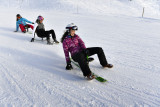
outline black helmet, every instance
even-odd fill
[[[21,17],[21,15],[19,14],[15,15],[18,17]]]

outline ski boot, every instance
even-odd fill
[[[90,73],[87,77],[88,80],[91,80],[96,78],[94,74],[92,73]]]
[[[112,64],[108,64],[102,67],[106,68],[104,67],[111,68],[114,66]]]
[[[55,39],[54,42],[56,43],[60,43]]]

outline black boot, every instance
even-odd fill
[[[60,43],[55,39],[54,42],[56,43]]]
[[[91,80],[95,78],[95,75],[92,73],[90,73],[87,77],[88,80]]]
[[[26,31],[23,31],[23,33],[26,33]]]

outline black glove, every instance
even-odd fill
[[[73,69],[72,65],[69,63],[68,65],[67,63],[66,70],[70,70]]]
[[[92,62],[94,59],[95,58],[89,57],[88,60],[88,62]]]

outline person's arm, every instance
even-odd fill
[[[81,38],[77,35],[78,40],[80,45],[82,49],[86,49],[85,43],[83,42]]]
[[[24,18],[23,17],[24,21],[25,21],[29,23],[34,24],[34,22],[32,22]]]
[[[32,34],[33,38],[34,36],[34,34],[38,25],[35,21],[34,28]]]
[[[66,60],[67,65],[66,66],[66,70],[70,70],[74,68],[72,67],[69,55],[68,47],[66,43],[64,41],[63,43],[63,47]]]
[[[16,31],[15,31],[16,33],[19,29],[19,24],[17,20],[16,23]]]
[[[65,41],[63,43],[63,48],[65,56],[66,62],[67,64],[71,62],[70,59],[69,54],[68,47]]]

